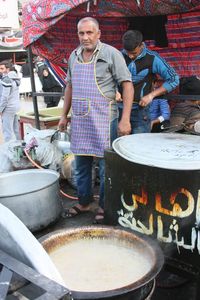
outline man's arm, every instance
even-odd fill
[[[150,102],[151,103],[154,98],[165,94],[167,93],[167,91],[163,86],[162,84],[162,86],[152,91],[148,94],[142,97],[139,103],[139,105],[143,106],[147,106]]]
[[[152,67],[152,71],[154,74],[158,74],[163,80],[163,84],[158,88],[157,88],[145,96],[141,98],[140,102],[138,103],[142,106],[147,106],[154,98],[165,94],[170,92],[176,88],[179,84],[179,77],[178,75],[172,67],[161,57],[157,55],[154,60],[153,63]]]
[[[118,131],[119,135],[126,135],[130,134],[131,130],[130,117],[132,105],[134,97],[134,90],[132,82],[127,81],[123,81],[125,82],[122,82],[123,96],[122,94],[123,102],[123,110],[121,119],[118,125]]]
[[[63,112],[60,120],[58,126],[60,131],[61,131],[65,130],[68,122],[68,118],[67,117],[71,107],[72,95],[72,88],[71,84],[68,83],[65,89],[64,98]]]
[[[6,107],[8,102],[9,96],[11,92],[12,84],[11,80],[7,77],[3,79],[1,85],[2,83],[2,92],[0,96],[0,112],[2,113]]]

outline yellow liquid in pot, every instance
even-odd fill
[[[151,268],[151,262],[136,250],[122,246],[105,239],[84,239],[82,240],[76,240],[68,243],[55,250],[49,254],[51,258],[64,280],[68,289],[76,291],[94,292],[105,291],[115,289],[129,285],[142,278]]]

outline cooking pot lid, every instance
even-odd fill
[[[0,205],[0,230],[1,234],[0,243],[0,249],[16,259],[35,269],[40,273],[53,280],[61,284],[61,285],[65,285],[58,271],[48,255],[42,246],[33,235],[27,228],[10,209],[1,204]]]
[[[200,170],[200,137],[198,136],[174,133],[143,133],[139,134],[134,134],[126,136],[121,137],[115,140],[112,145],[114,150],[122,157],[129,161],[139,164],[156,167],[175,170]]]

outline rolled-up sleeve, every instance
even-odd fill
[[[178,75],[172,67],[162,58],[158,56],[156,56],[153,63],[153,73],[155,74],[159,74],[162,78],[164,81],[163,86],[167,91],[168,93],[175,89],[179,84],[179,77]]]
[[[132,81],[131,76],[131,74],[129,70],[128,69],[123,56],[120,52],[121,51],[117,51],[115,52],[114,52],[112,57],[113,63],[111,67],[112,67],[112,73],[114,77],[118,84],[120,84],[125,81]]]
[[[120,51],[113,47],[109,45],[105,44],[103,44],[103,46],[100,50],[97,60],[96,69],[96,76],[98,84],[102,92],[106,97],[110,98],[115,99],[115,98],[117,87],[121,85],[121,83],[127,81],[132,82],[131,77],[131,75],[126,65],[126,63],[123,56]]]
[[[68,66],[66,80],[67,84],[70,85],[72,84],[72,69],[74,62],[76,58],[75,51],[73,51],[70,56],[68,62]]]

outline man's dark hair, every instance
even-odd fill
[[[133,51],[136,47],[140,46],[143,40],[143,36],[141,32],[136,30],[127,30],[129,31],[125,32],[122,38],[123,46],[124,49],[128,51]]]
[[[7,68],[11,69],[13,65],[12,64],[10,60],[4,60],[0,62],[0,65],[3,65]]]

